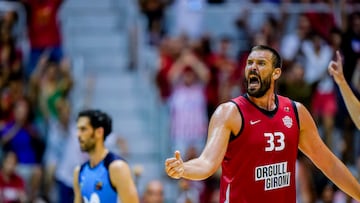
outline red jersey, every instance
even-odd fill
[[[259,108],[254,104],[245,96],[240,96],[231,101],[236,104],[243,119],[242,126],[238,135],[231,135],[230,141],[222,165],[222,173],[220,187],[220,203],[258,203],[262,202],[291,203],[296,203],[295,166],[298,148],[299,132],[298,116],[296,107],[294,102],[287,98],[277,95],[276,100],[277,108],[273,111],[266,111]]]
[[[22,192],[25,192],[25,185],[23,179],[19,176],[15,174],[12,175],[10,179],[11,180],[5,180],[3,176],[2,172],[0,172],[0,202],[3,203],[15,203],[20,202],[19,198],[19,194]]]
[[[62,0],[27,0],[28,5],[30,10],[29,9],[28,23],[29,37],[32,48],[44,48],[57,46],[61,46],[61,36],[60,25],[58,21],[58,12],[62,2]]]

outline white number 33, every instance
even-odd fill
[[[265,151],[282,151],[285,147],[285,141],[284,143],[285,138],[284,134],[281,132],[276,132],[274,133],[264,133],[264,137],[267,138],[267,143],[269,144],[265,147]]]

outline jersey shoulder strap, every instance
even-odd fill
[[[112,162],[116,160],[121,160],[125,161],[122,157],[115,154],[111,152],[109,152],[104,159],[104,165],[107,170],[109,170],[109,167]]]

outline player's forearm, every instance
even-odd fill
[[[352,91],[350,87],[345,80],[342,82],[338,83],[338,85],[339,87],[344,100],[349,113],[353,121],[359,130],[360,128],[360,103]]]
[[[335,164],[333,164],[327,165],[325,170],[321,169],[331,180],[335,185],[350,196],[358,201],[360,201],[360,186],[358,182],[348,169],[343,163],[339,161],[335,161]]]
[[[207,178],[212,175],[215,171],[217,169],[213,169],[211,164],[207,161],[203,159],[199,158],[198,158],[185,162],[184,163],[184,173],[182,177],[187,179],[194,180],[203,180]]]

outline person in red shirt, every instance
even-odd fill
[[[347,168],[329,149],[322,140],[315,123],[309,111],[300,103],[279,95],[275,93],[275,82],[281,75],[281,58],[277,51],[268,46],[260,45],[252,48],[247,60],[245,68],[246,89],[247,93],[220,105],[215,111],[210,120],[207,143],[200,156],[191,160],[184,162],[179,151],[175,151],[174,156],[165,160],[165,171],[171,177],[176,179],[183,178],[193,180],[200,180],[205,179],[212,175],[221,165],[222,169],[220,184],[220,202],[243,203],[256,202],[296,203],[295,166],[298,148],[340,189],[356,200],[360,201],[360,184]]]
[[[22,0],[27,9],[28,30],[28,34],[30,42],[30,47],[31,49],[29,61],[25,71],[26,76],[29,77],[34,69],[41,55],[45,54],[49,54],[51,60],[55,61],[59,61],[63,57],[62,44],[62,40],[60,23],[58,19],[58,13],[62,4],[63,0]]]
[[[18,175],[17,175],[15,171],[17,163],[17,158],[15,153],[10,151],[5,154],[1,171],[0,172],[0,202],[5,203],[19,203],[26,202],[27,197],[26,199],[25,185],[23,179]]]

